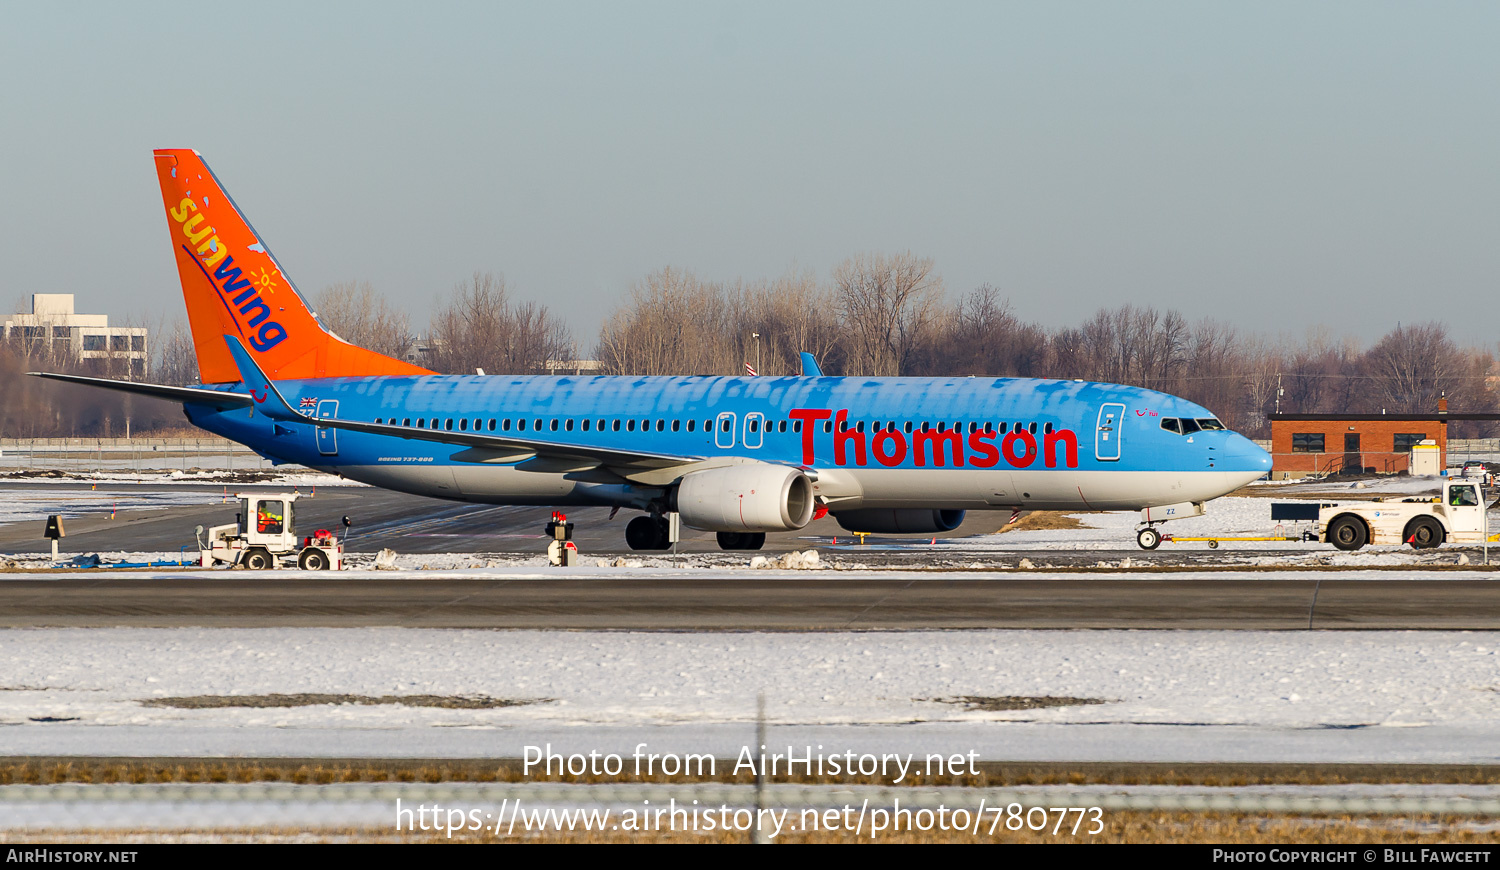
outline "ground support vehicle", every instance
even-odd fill
[[[239,494],[240,510],[235,523],[212,527],[207,530],[208,542],[203,541],[203,526],[197,528],[200,567],[212,567],[223,564],[254,570],[262,570],[293,566],[305,570],[340,570],[343,566],[344,543],[326,529],[319,529],[312,535],[299,539],[295,526],[295,504],[301,496],[297,493]],[[343,517],[346,533],[350,523],[349,517]]]
[[[1445,480],[1440,498],[1409,498],[1398,501],[1377,500],[1348,504],[1316,504],[1318,540],[1330,543],[1340,550],[1357,550],[1367,544],[1388,545],[1405,543],[1419,549],[1437,547],[1444,543],[1483,544],[1490,538],[1481,481],[1469,479]],[[1284,513],[1278,517],[1277,509],[1297,507],[1310,512],[1314,505],[1273,505],[1273,519],[1294,519]]]

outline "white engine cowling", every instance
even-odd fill
[[[789,531],[802,528],[810,522],[814,511],[814,497],[810,479],[799,470],[783,466],[757,463],[724,467],[689,473],[683,477],[676,494],[676,508],[683,523],[692,528],[707,531],[745,532]]]
[[[851,532],[905,534],[930,534],[952,531],[964,521],[965,512],[960,510],[907,509],[862,509],[836,513],[835,518],[840,525]]]

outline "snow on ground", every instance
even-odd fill
[[[145,470],[136,472],[84,471],[67,471],[44,473],[14,472],[0,475],[0,481],[9,483],[57,485],[61,481],[80,481],[84,483],[125,483],[142,485],[188,483],[311,487],[316,486],[368,486],[333,474],[328,474],[296,466],[290,466],[281,471],[273,470]]]
[[[763,691],[773,738],[837,749],[947,751],[968,748],[994,759],[1500,761],[1500,632],[1395,632],[1023,631],[800,633],[684,633],[481,631],[405,629],[118,629],[16,629],[0,631],[0,723],[9,754],[519,756],[527,744],[550,743],[560,751],[629,751],[639,741],[683,751],[734,753],[753,733],[757,694]],[[347,693],[366,695],[477,695],[532,702],[523,706],[468,710],[396,705],[197,709],[142,706],[141,701],[164,696]],[[1100,699],[1100,704],[988,713],[953,701],[966,696],[1059,696]]]

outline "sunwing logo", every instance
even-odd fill
[[[242,333],[255,351],[264,353],[287,338],[287,330],[271,318],[271,307],[260,297],[260,290],[273,293],[277,283],[263,268],[254,283],[242,274],[212,226],[203,226],[205,218],[191,197],[184,197],[177,207],[169,209],[169,214],[180,226],[187,243],[181,247],[191,255],[196,251],[195,260],[213,285]]]

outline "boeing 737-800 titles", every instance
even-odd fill
[[[715,532],[724,549],[758,549],[767,532],[798,530],[826,511],[850,531],[927,534],[957,528],[966,510],[1152,510],[1143,515],[1140,544],[1154,548],[1161,519],[1202,512],[1202,505],[1269,472],[1269,455],[1192,402],[1148,389],[1084,381],[1001,378],[826,377],[808,353],[796,377],[441,375],[348,343],[325,328],[200,156],[192,150],[157,150],[154,158],[199,365],[201,386],[179,387],[46,373],[39,376],[177,400],[194,425],[243,444],[277,463],[297,463],[381,487],[470,503],[553,506],[598,505],[644,511],[627,525],[626,540],[635,550],[667,547],[666,514],[676,511],[688,527]]]

